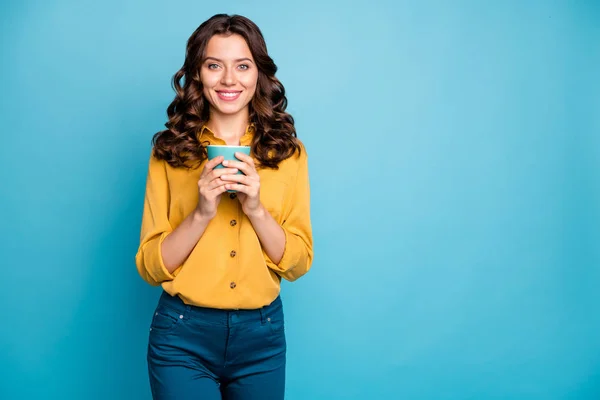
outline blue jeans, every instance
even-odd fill
[[[279,400],[284,399],[285,383],[286,345],[283,308],[280,296],[268,306],[255,310],[221,310],[187,305],[163,291],[151,322],[147,357],[150,383],[153,399],[160,400],[172,399],[177,400]]]

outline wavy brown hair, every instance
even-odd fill
[[[168,121],[165,125],[167,129],[156,133],[152,139],[154,157],[167,161],[172,167],[194,168],[207,158],[206,149],[198,139],[198,133],[209,118],[209,104],[203,93],[203,86],[200,79],[200,71],[205,55],[205,50],[209,40],[215,35],[223,35],[237,34],[243,37],[248,45],[258,69],[258,80],[255,94],[249,105],[249,123],[254,124],[255,132],[251,145],[252,153],[261,167],[276,168],[280,162],[302,150],[295,130],[293,117],[286,112],[287,102],[284,86],[275,76],[277,67],[267,51],[265,40],[258,26],[246,17],[235,15],[217,14],[201,24],[188,39],[184,64],[173,76],[172,85],[176,94],[174,99],[167,109]]]

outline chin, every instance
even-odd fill
[[[231,108],[227,108],[215,107],[215,109],[219,114],[226,115],[235,115],[239,113],[244,111],[245,107],[241,108],[237,108],[233,109]]]
[[[235,115],[246,110],[248,107],[249,103],[241,106],[239,105],[232,105],[234,104],[222,106],[224,105],[217,103],[214,105],[212,105],[215,110],[219,113],[225,115]]]

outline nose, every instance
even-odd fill
[[[225,68],[222,78],[222,84],[229,86],[234,85],[235,83],[235,76],[234,71],[230,68]]]

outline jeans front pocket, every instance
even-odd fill
[[[181,322],[183,319],[183,315],[178,312],[167,307],[159,304],[154,313],[151,323],[150,331],[152,331],[163,334],[172,332]]]
[[[269,340],[274,347],[279,348],[284,352],[287,347],[285,328],[285,320],[283,312],[280,307],[277,311],[268,314],[266,322],[269,327],[270,334],[269,336]]]
[[[284,320],[282,316],[276,316],[274,317],[269,317],[268,319],[268,323],[272,333],[277,334],[285,331],[285,324]]]

